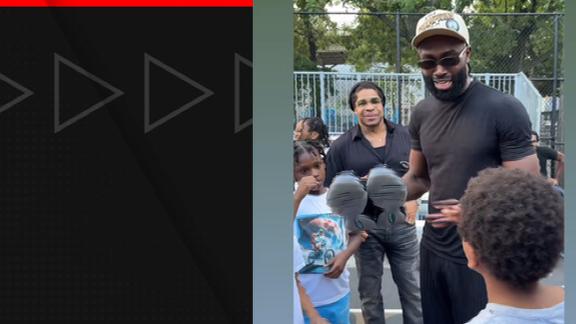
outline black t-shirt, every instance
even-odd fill
[[[374,148],[376,152],[379,156],[381,160],[385,160],[386,158],[386,146],[384,146],[380,147]]]
[[[453,101],[441,101],[432,96],[420,101],[414,109],[409,127],[412,138],[412,149],[421,151],[425,157],[431,182],[429,202],[453,198],[460,199],[464,192],[469,179],[477,175],[482,169],[500,166],[503,161],[515,161],[535,153],[531,143],[531,125],[527,112],[521,103],[512,96],[504,94],[477,81],[473,81],[465,93]],[[426,224],[422,240],[423,246],[440,256],[462,264],[466,263],[460,239],[455,225],[439,229]],[[429,203],[429,213],[438,212]]]
[[[548,177],[547,166],[547,160],[551,160],[553,161],[558,160],[558,156],[557,152],[553,149],[548,147],[537,146],[536,149],[537,156],[539,161],[540,171],[540,172],[544,177]]]

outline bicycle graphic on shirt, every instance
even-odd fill
[[[297,222],[297,229],[298,240],[304,253],[304,257],[306,261],[306,266],[299,271],[302,273],[310,273],[321,274],[328,271],[327,265],[334,259],[336,255],[345,249],[345,244],[344,231],[345,225],[342,217],[329,213],[324,214],[313,214],[300,217]]]
[[[329,263],[335,256],[335,251],[331,247],[331,240],[326,234],[325,230],[321,228],[319,230],[311,235],[311,243],[313,250],[309,254],[307,258],[307,264],[318,264],[325,265]]]

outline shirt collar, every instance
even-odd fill
[[[359,125],[356,125],[352,130],[352,136],[353,140],[357,140],[363,138],[363,134],[362,133]],[[388,134],[392,134],[394,131],[396,126],[397,125],[392,122],[384,118],[384,122],[386,126]]]

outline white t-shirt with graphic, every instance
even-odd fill
[[[298,289],[296,282],[296,278],[294,276],[293,297],[293,304],[294,302],[293,309],[294,309],[293,314],[293,324],[304,324],[303,309],[302,311],[301,302]],[[303,259],[302,253],[299,247],[296,237],[294,235],[293,246],[293,271],[295,275],[301,269],[305,266],[304,257]]]
[[[346,229],[343,217],[331,213],[326,201],[326,193],[319,195],[307,195],[302,201],[298,209],[294,225],[294,233],[303,255],[306,265],[300,271],[300,280],[315,307],[331,304],[339,300],[350,292],[349,283],[349,273],[346,268],[338,279],[333,279],[323,276],[329,269],[326,265],[339,253],[345,250],[347,245]]]
[[[506,306],[501,304],[489,303],[486,306],[479,314],[466,324],[482,324],[486,323],[495,324],[564,324],[564,302],[561,303],[549,308],[537,309],[528,309]]]

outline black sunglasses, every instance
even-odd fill
[[[460,57],[464,51],[469,47],[465,46],[459,53],[458,55],[454,56],[445,57],[438,60],[429,59],[425,60],[422,60],[418,62],[419,67],[426,70],[435,68],[438,64],[446,68],[454,66],[459,64],[460,62]]]

